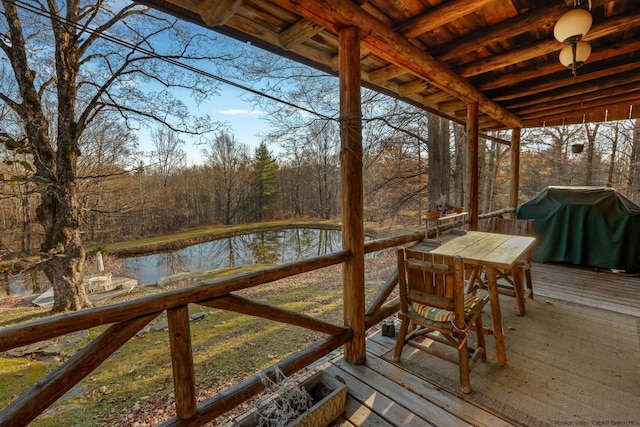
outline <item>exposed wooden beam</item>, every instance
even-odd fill
[[[518,92],[510,92],[507,94],[502,94],[492,97],[496,101],[507,101],[541,93],[542,92],[560,89],[566,86],[574,85],[599,79],[606,79],[616,75],[621,74],[640,69],[640,61],[631,61],[631,62],[614,67],[591,72],[583,74],[578,73],[578,75],[574,77],[569,74],[565,79],[557,79],[550,81],[521,88]]]
[[[424,98],[424,102],[429,105],[437,105],[443,102],[447,102],[452,100],[455,99],[452,95],[447,92],[442,91],[431,95],[429,95]],[[466,118],[466,114],[465,112],[465,116]]]
[[[536,66],[536,67],[519,71],[505,73],[500,76],[492,76],[485,81],[477,83],[477,87],[481,90],[491,90],[520,85],[527,81],[556,73],[560,70],[567,71],[559,62],[554,62]],[[634,40],[615,44],[593,51],[588,60],[590,66],[598,61],[609,60],[613,58],[640,50],[640,40]]]
[[[245,0],[209,0],[201,3],[198,8],[198,12],[205,23],[211,27],[224,25],[237,11],[242,5]]]
[[[493,101],[488,98],[467,81],[456,74],[442,63],[436,60],[406,39],[366,13],[353,3],[337,0],[271,0],[281,7],[314,21],[334,31],[347,26],[354,26],[360,29],[362,36],[362,43],[383,59],[401,67],[405,68],[417,77],[430,81],[436,86],[465,101],[478,103],[480,110],[509,127],[520,127],[521,123],[518,117],[509,112]]]
[[[403,75],[407,74],[407,70],[403,68],[396,65],[387,65],[389,66],[379,68],[379,69],[369,72],[369,78],[372,83],[377,83],[381,81],[389,80]]]
[[[569,113],[564,116],[556,116],[543,119],[537,118],[524,120],[524,124],[529,127],[555,126],[573,124],[578,124],[588,122],[601,122],[615,120],[636,119],[640,119],[640,100],[633,103],[624,103],[620,105],[610,104],[596,111],[591,110],[586,112],[580,112],[576,114]]]
[[[422,92],[429,88],[430,84],[427,82],[419,80],[414,81],[402,84],[398,88],[398,93],[403,97],[407,96],[411,94]]]
[[[534,44],[528,47],[515,49],[466,65],[457,68],[456,72],[464,77],[470,77],[496,70],[505,68],[509,66],[558,51],[562,48],[562,44],[553,38],[546,41]],[[591,30],[587,33],[584,39],[586,41],[593,40],[633,28],[640,25],[640,11],[635,11],[603,21],[593,26]]]
[[[531,113],[537,110],[546,110],[559,104],[572,103],[581,103],[626,93],[636,90],[640,81],[640,72],[634,74],[630,73],[618,75],[607,82],[606,86],[608,90],[602,91],[602,86],[590,84],[589,82],[553,91],[542,97],[530,98],[511,104],[506,104],[507,108],[518,112],[518,114],[524,114]]]
[[[395,28],[397,32],[408,38],[414,38],[433,30],[471,13],[495,1],[496,0],[477,0],[473,1],[463,0],[452,0],[435,7]]]
[[[518,48],[498,55],[494,55],[482,60],[456,68],[455,71],[463,77],[471,77],[497,70],[502,69],[517,63],[533,59],[561,49],[562,44],[554,39],[535,44],[525,48]]]
[[[636,87],[634,91],[629,91],[606,97],[589,101],[578,102],[564,102],[560,104],[556,104],[556,108],[541,109],[537,109],[528,114],[524,115],[527,119],[551,117],[557,115],[576,113],[586,113],[593,109],[598,109],[602,108],[606,109],[607,105],[612,105],[624,103],[631,104],[639,99],[640,99],[640,88]]]
[[[294,46],[302,43],[307,39],[317,34],[323,30],[322,26],[314,22],[307,19],[302,19],[283,31],[279,34],[280,44],[283,48],[288,50]]]
[[[539,7],[516,17],[502,22],[489,28],[488,30],[484,29],[469,34],[462,38],[456,39],[442,47],[438,47],[434,55],[439,59],[445,61],[458,57],[482,50],[487,46],[500,42],[511,37],[515,37],[530,31],[553,27],[558,18],[567,10],[563,3],[559,2],[550,7]]]

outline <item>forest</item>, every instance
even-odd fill
[[[202,164],[187,166],[167,159],[185,158],[180,144],[172,144],[168,133],[156,132],[154,142],[157,152],[148,154],[149,164],[142,164],[133,149],[127,150],[127,131],[116,123],[108,123],[84,145],[80,169],[79,197],[84,208],[82,228],[86,245],[173,232],[186,228],[217,224],[232,224],[280,219],[308,217],[331,219],[340,217],[339,146],[336,124],[329,122],[317,130],[312,123],[301,138],[284,141],[274,134],[253,151],[230,133],[220,132],[203,145]],[[465,141],[462,126],[425,114],[406,129],[395,130],[389,126],[365,133],[376,137],[365,140],[365,208],[367,220],[385,223],[420,223],[423,212],[443,200],[445,206],[464,205],[464,166]],[[528,200],[549,185],[588,185],[613,187],[636,203],[640,202],[639,176],[637,152],[640,141],[640,124],[637,120],[601,124],[527,130],[523,132],[520,203]],[[33,182],[3,182],[1,188],[2,250],[7,254],[25,255],[38,253],[42,231],[34,216],[38,200]],[[481,145],[481,205],[484,213],[507,207],[509,182],[509,146],[485,138]],[[436,143],[429,141],[428,136],[435,126],[444,126]],[[286,154],[272,155],[269,146],[284,144]],[[18,174],[20,165],[4,166],[4,175]],[[432,160],[434,147],[442,149],[438,163]],[[582,153],[572,152],[573,144],[586,144]],[[443,191],[432,188],[435,173]],[[291,129],[283,128],[276,130],[284,135]],[[138,167],[126,168],[137,161]]]

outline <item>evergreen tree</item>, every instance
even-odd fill
[[[274,218],[277,209],[280,193],[280,186],[279,169],[276,160],[272,155],[267,148],[266,143],[262,142],[255,152],[254,165],[254,174],[251,195],[249,199],[249,211],[253,221],[261,221]]]

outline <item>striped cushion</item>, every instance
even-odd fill
[[[440,322],[449,322],[454,320],[455,316],[455,312],[449,310],[437,308],[427,305],[414,302],[412,304],[413,310],[419,315],[431,321]],[[484,301],[482,298],[469,294],[465,294],[464,304],[465,314],[468,318],[481,311],[484,305]]]

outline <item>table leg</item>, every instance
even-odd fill
[[[495,268],[489,267],[485,267],[488,283],[488,288],[490,301],[492,322],[498,363],[502,365],[506,364],[507,360],[501,314]]]
[[[525,308],[524,285],[524,277],[523,279],[524,272],[521,266],[517,262],[512,270],[512,274],[514,286],[514,290],[517,303],[518,311],[520,316],[525,316]]]

